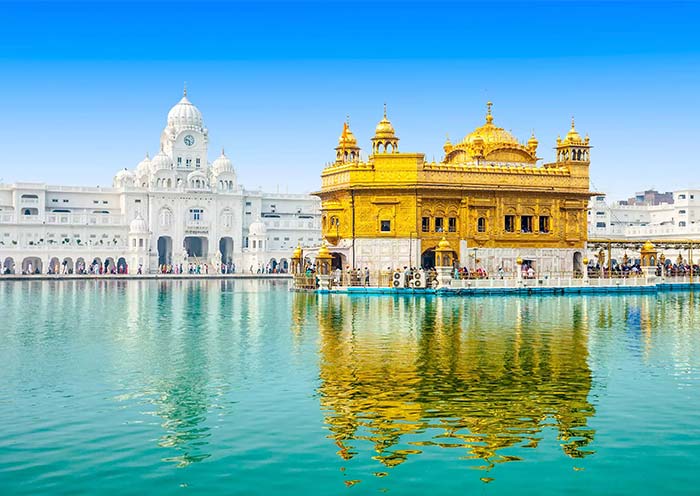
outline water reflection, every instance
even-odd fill
[[[595,410],[588,398],[592,383],[588,362],[586,306],[580,301],[564,299],[511,299],[504,308],[502,299],[467,300],[434,298],[384,298],[320,297],[298,296],[316,307],[320,337],[320,402],[331,437],[339,448],[338,455],[347,460],[359,455],[365,446],[375,452],[373,458],[386,467],[393,467],[430,448],[450,448],[476,468],[490,470],[496,464],[520,459],[504,451],[511,447],[536,448],[542,440],[544,428],[555,428],[561,448],[568,457],[580,458],[593,453],[588,447],[596,432],[587,424]],[[556,315],[557,325],[548,324]],[[297,313],[296,321],[306,316]]]

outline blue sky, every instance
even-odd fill
[[[495,121],[525,141],[534,128],[544,161],[552,160],[555,137],[567,132],[572,114],[580,131],[590,135],[593,146],[591,174],[594,189],[620,199],[644,188],[675,189],[700,185],[698,155],[692,148],[699,140],[700,90],[700,2],[576,2],[572,1],[486,2],[195,2],[0,2],[0,90],[4,96],[5,118],[0,119],[0,177],[4,181],[45,181],[54,184],[109,185],[117,169],[135,166],[147,150],[155,155],[168,110],[181,97],[183,81],[187,81],[190,99],[201,109],[210,133],[210,160],[225,146],[245,187],[297,192],[318,190],[320,169],[331,159],[346,115],[365,152],[385,101],[404,151],[418,151],[439,159],[446,133],[455,141],[482,123],[487,99],[493,101]]]

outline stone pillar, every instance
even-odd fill
[[[516,262],[516,280],[518,284],[518,285],[522,284],[522,267],[523,261],[521,257],[517,257]]]
[[[585,257],[582,262],[583,264],[582,273],[584,284],[588,284],[589,280],[588,267],[589,260]]]

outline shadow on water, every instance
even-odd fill
[[[451,449],[473,467],[488,471],[498,464],[522,459],[505,453],[507,447],[537,448],[547,428],[555,429],[564,455],[578,459],[594,453],[589,447],[596,432],[587,424],[596,411],[588,398],[592,381],[588,363],[586,303],[569,299],[505,299],[378,298],[329,297],[297,294],[294,313],[297,323],[309,317],[309,308],[314,308],[320,334],[320,384],[318,392],[329,435],[339,448],[338,455],[347,460],[373,452],[373,458],[387,468],[394,467],[429,449]],[[550,324],[555,315],[557,325]]]

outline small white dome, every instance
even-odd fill
[[[249,232],[249,236],[266,236],[267,232],[267,229],[264,223],[260,219],[250,224],[249,229],[248,227]]]
[[[113,183],[116,187],[131,186],[134,182],[134,174],[130,171],[126,169],[121,170],[115,175]]]
[[[203,122],[202,115],[198,108],[191,103],[185,95],[176,105],[172,107],[168,114],[167,121],[167,126],[177,130],[188,129],[203,129]]]
[[[148,153],[147,153],[144,159],[137,165],[136,169],[136,173],[139,175],[143,175],[148,173],[150,169],[151,163],[150,157],[149,157]]]
[[[137,233],[141,234],[149,232],[147,223],[146,222],[138,212],[135,219],[131,221],[130,226],[130,233],[134,234]]]
[[[155,171],[165,169],[171,169],[171,165],[172,163],[170,158],[162,149],[150,162],[151,171]]]
[[[215,174],[219,174],[223,172],[233,172],[233,166],[232,162],[225,154],[223,148],[221,154],[212,164],[212,172]]]

